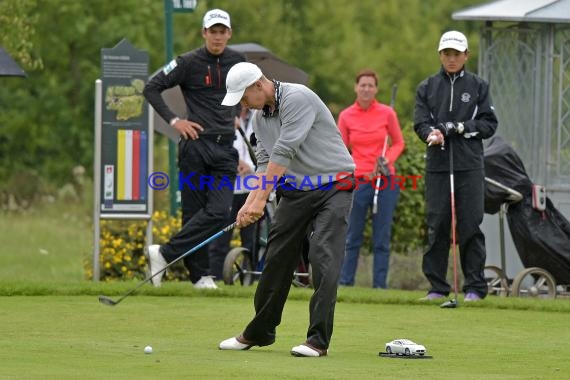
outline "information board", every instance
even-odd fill
[[[100,198],[99,202],[101,214],[149,214],[149,189],[147,181],[149,175],[150,147],[149,124],[148,105],[142,93],[148,76],[149,54],[135,48],[125,38],[114,47],[101,49],[102,81],[101,143],[100,168]]]

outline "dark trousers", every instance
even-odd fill
[[[314,291],[310,303],[310,320],[307,335],[307,342],[317,348],[328,349],[332,333],[338,283],[344,254],[344,245],[352,196],[352,192],[339,190],[333,187],[328,190],[299,191],[295,190],[280,191],[281,195],[269,234],[266,255],[266,262],[259,281],[254,300],[256,315],[243,332],[244,338],[264,346],[275,342],[276,327],[280,324],[283,310],[292,282],[294,272],[299,262],[299,257],[309,225],[313,232],[310,238],[309,259],[312,269]]]
[[[485,238],[480,228],[484,213],[484,171],[480,170],[454,172],[454,179],[456,218],[456,240],[459,244],[460,262],[464,278],[463,292],[474,292],[484,298],[487,293],[487,286],[484,276],[484,268],[486,259]],[[423,271],[431,286],[430,292],[435,292],[446,295],[452,290],[446,279],[451,241],[451,224],[450,177],[449,173],[441,172],[426,172],[425,181],[426,187],[426,218],[428,237],[428,246],[423,258]]]
[[[369,211],[373,205],[374,197],[377,196],[378,210],[376,214],[371,213],[372,224],[373,262],[373,288],[386,288],[389,265],[391,235],[393,216],[399,196],[400,188],[398,184],[392,184],[392,176],[382,179],[380,192],[375,196],[375,188],[369,183],[360,185],[353,193],[353,199],[347,234],[344,263],[341,272],[340,285],[349,286],[354,285],[360,252],[363,243],[364,231]]]
[[[217,279],[223,279],[223,270],[225,259],[229,251],[232,237],[232,233],[225,233],[210,244],[209,253],[210,272]],[[255,233],[255,224],[251,224],[243,228],[240,228],[241,247],[246,248],[252,253]],[[238,211],[244,204],[249,194],[250,193],[242,193],[238,194],[234,194],[231,212],[229,217],[225,224],[227,225],[232,223],[236,220]]]
[[[223,228],[229,217],[233,194],[233,185],[235,181],[238,161],[238,153],[233,147],[231,141],[224,141],[223,145],[208,139],[200,138],[196,140],[182,140],[179,144],[179,155],[178,160],[181,176],[182,224],[181,230],[170,238],[169,242],[161,246],[161,251],[167,262],[171,262],[211,236]],[[208,245],[187,256],[183,260],[186,267],[190,273],[190,280],[194,283],[198,281],[200,277],[209,274],[209,266]]]

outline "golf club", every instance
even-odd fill
[[[379,188],[381,184],[381,178],[377,178],[376,182],[376,186],[373,199],[373,208],[372,210],[373,214],[376,214],[378,210],[378,202]],[[398,88],[398,84],[394,84],[392,88],[391,98],[390,105],[391,108],[394,108]],[[385,156],[388,140],[388,135],[386,135],[382,156],[383,157]]]
[[[105,305],[114,306],[118,304],[141,287],[148,282],[157,275],[181,260],[185,257],[192,253],[221,236],[222,234],[231,230],[236,226],[236,222],[234,222],[213,235],[191,249],[167,265],[157,272],[151,275],[146,278],[135,287],[118,299],[114,300],[109,297],[102,295],[99,296],[99,302]]]
[[[456,212],[455,207],[454,184],[453,156],[453,147],[451,137],[448,142],[449,150],[450,174],[450,187],[451,209],[452,250],[453,262],[454,291],[454,299],[447,301],[440,305],[441,308],[455,308],[459,306],[458,301],[458,286],[457,265],[456,242]]]
[[[376,214],[378,210],[378,200],[379,190],[381,183],[381,177],[378,177],[376,181],[376,185],[373,200],[373,205],[372,214]],[[386,151],[388,143],[388,137],[389,139],[388,133],[385,138],[384,146],[383,149],[381,157],[384,158],[385,156]]]
[[[256,166],[257,168],[257,161],[255,151],[254,149],[241,126],[238,126],[237,129],[240,134],[242,137],[246,145],[251,159],[255,167]]]

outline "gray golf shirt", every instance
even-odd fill
[[[269,161],[287,167],[285,177],[299,183],[303,181],[322,185],[339,180],[353,173],[355,165],[351,156],[342,139],[331,112],[318,96],[311,90],[304,85],[280,82],[279,110],[272,116],[265,117],[260,110],[255,111],[254,118],[254,131],[258,140],[256,153],[258,164],[257,172],[262,173],[266,172]],[[311,186],[298,188],[302,190],[309,190]]]

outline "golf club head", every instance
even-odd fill
[[[104,296],[105,295],[100,295],[99,298],[99,302],[105,305],[111,306],[115,306],[117,303],[117,302],[108,297]]]
[[[445,302],[440,305],[440,308],[456,308],[459,306],[458,303],[456,299],[452,299]]]

